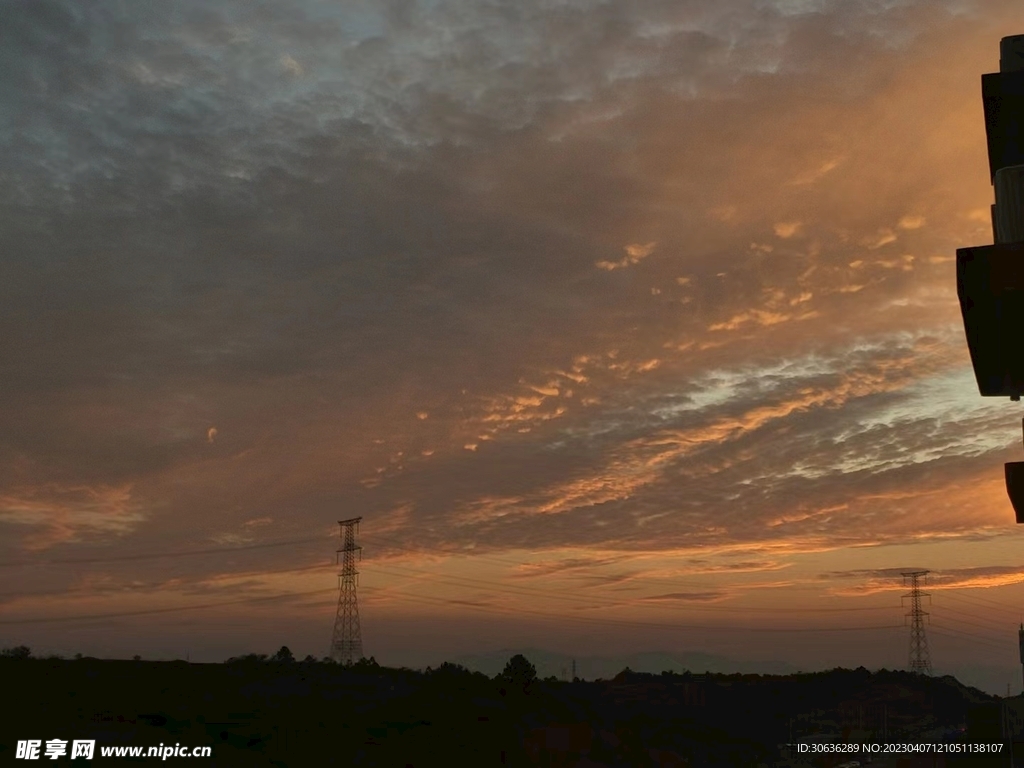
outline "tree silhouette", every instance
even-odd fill
[[[459,664],[445,661],[433,672],[436,674],[459,675],[467,675],[471,674],[467,668]]]
[[[252,653],[241,656],[233,657],[228,658],[225,663],[230,664],[253,664],[266,662],[268,658],[266,654],[259,654]]]
[[[507,682],[513,685],[520,686],[525,690],[529,685],[537,679],[537,674],[535,666],[531,663],[521,654],[517,654],[509,659],[502,673],[501,677]]]
[[[271,661],[282,663],[290,663],[295,661],[293,654],[287,646],[282,646],[272,658]]]

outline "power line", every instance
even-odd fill
[[[492,562],[520,567],[531,564],[520,560],[516,560],[493,555],[479,554],[472,551],[460,550],[456,551],[446,551],[442,553],[454,557],[467,557],[488,562]],[[432,555],[436,555],[438,550],[414,549],[397,539],[371,534],[363,537],[367,541],[390,543],[394,549],[411,553],[420,553]],[[675,580],[674,583],[682,585],[703,586],[702,582],[694,581]],[[401,546],[393,546],[397,543]],[[629,558],[620,558],[624,560]]]
[[[876,630],[894,628],[889,625],[857,627],[743,627],[668,623],[636,620],[566,615],[521,608],[511,609],[498,606],[484,606],[470,601],[413,594],[394,588],[371,588],[366,591],[375,593],[381,591],[399,594],[403,600],[436,605],[451,605],[478,611],[510,615],[529,614],[557,620],[572,621],[594,624],[675,629],[738,630],[773,632],[835,632]],[[285,593],[273,596],[264,596],[172,607],[67,616],[14,619],[0,619],[1,625],[87,621],[199,610],[218,607],[276,600],[332,592],[331,588]],[[522,591],[514,596],[529,596],[544,595],[544,591],[518,588]],[[298,569],[289,569],[281,572],[292,572],[325,568],[324,564]],[[402,569],[415,573],[415,569]],[[471,581],[485,583],[480,580]]]
[[[986,616],[960,610],[959,612],[965,615],[985,621],[989,621],[996,625],[1002,626],[1004,622],[991,618],[991,616]],[[967,604],[975,608],[975,603],[971,601],[949,594],[943,594],[943,601],[952,600],[957,603]]]
[[[0,592],[0,598],[50,597],[85,593],[96,595],[134,593],[159,590],[165,586],[161,583],[150,583],[148,584],[130,584],[115,586],[72,587],[66,589],[31,592]],[[261,577],[268,575],[276,575],[306,572],[326,569],[334,566],[333,562],[326,562],[318,564],[285,569],[263,570],[258,572],[246,571],[212,575],[207,579]]]
[[[990,635],[982,635],[962,628],[948,626],[944,624],[931,622],[928,626],[935,627],[946,632],[951,632],[983,642],[1003,647],[1009,643],[1002,643],[998,638],[994,638]]]
[[[405,593],[398,593],[415,602],[456,605],[475,610],[513,615],[530,614],[558,620],[640,627],[648,627],[683,630],[742,631],[779,633],[869,631],[887,629],[903,629],[902,625],[889,625],[830,627],[763,627],[751,626],[686,624],[620,619],[576,616],[557,614],[529,609],[509,609],[496,606],[488,606],[461,600],[423,595],[409,595]]]
[[[841,608],[765,608],[765,612],[823,613],[836,612],[890,610],[885,606],[848,606]],[[412,553],[436,554],[436,552],[425,549],[414,549],[398,539],[369,533],[364,539],[390,545],[397,550]],[[488,555],[484,555],[460,550],[443,553],[455,557],[460,556],[492,562],[517,566],[528,565],[523,561]],[[752,608],[737,608],[722,606],[700,606],[693,604],[686,607],[703,610],[719,610],[725,612],[750,612],[758,609]],[[676,580],[669,582],[674,585],[700,587],[707,586],[706,582]],[[538,592],[542,594],[550,594],[557,591],[579,597],[579,590],[559,590],[545,589]],[[998,607],[1015,609],[1019,608],[994,601],[988,601],[982,598],[975,598],[979,601],[990,603]],[[943,596],[964,601],[963,598],[957,598],[953,595],[947,594],[953,589],[943,589]],[[448,579],[459,579],[469,582],[473,580],[468,577],[444,576]],[[510,584],[505,584],[508,588],[530,589],[529,587]],[[389,568],[401,568],[402,566],[388,565]],[[380,570],[381,566],[377,565],[374,570]]]
[[[1017,611],[1021,611],[1021,605],[1012,605],[998,601],[996,601],[974,595],[969,602],[974,603],[988,603],[994,607],[1001,608],[1005,610]],[[991,589],[999,587],[962,587],[953,589],[943,589],[943,592],[952,591],[959,591],[969,589]],[[999,585],[1003,587],[1017,586],[1019,583],[1013,584]],[[966,601],[965,597],[960,599]]]
[[[1002,644],[988,637],[983,636],[933,623],[930,625],[933,633],[945,637],[977,643],[979,642],[1001,650],[1006,650],[1010,646],[1007,644]]]
[[[937,612],[933,611],[932,615],[941,618],[951,618],[954,623],[958,623],[957,622],[992,631],[1005,631],[1008,629],[1005,625],[1001,627],[995,626],[991,624],[984,624],[966,619],[958,618],[956,612],[943,609]]]
[[[84,564],[197,556],[208,554],[220,554],[289,546],[325,541],[327,537],[317,536],[237,546],[101,557],[66,558],[0,563],[0,567],[46,564]],[[453,575],[440,574],[393,564],[377,567],[373,570],[400,576],[401,572],[424,575],[433,580],[459,585],[483,585],[494,591],[521,597],[542,596],[559,600],[563,594],[579,601],[579,591],[532,587],[515,584],[501,584],[485,580]],[[43,623],[62,621],[83,621],[195,610],[323,593],[323,589],[301,592],[292,592],[277,596],[247,598],[186,606],[33,619],[0,619],[0,624]],[[731,628],[705,625],[681,625],[553,614],[529,609],[502,610],[494,606],[481,606],[468,602],[435,597],[417,596],[395,590],[404,600],[434,604],[458,605],[465,608],[510,614],[525,613],[563,620],[673,628],[716,629]],[[888,610],[885,606],[850,606],[839,608],[764,608],[765,612],[801,614]],[[819,632],[874,630],[891,628],[885,625],[871,627],[773,628],[746,628],[752,631]],[[686,609],[726,613],[739,612],[748,613],[758,609],[727,606],[691,604]],[[452,556],[462,555],[476,559],[519,566],[524,565],[523,561],[469,552],[451,552]],[[296,568],[231,575],[231,577],[256,576],[319,570],[327,564]],[[84,588],[73,588],[58,592],[42,593],[0,593],[0,596],[26,597],[88,592],[96,591]],[[587,601],[604,600],[606,607],[618,607],[621,602],[588,595]],[[673,585],[707,586],[703,583],[672,580]],[[397,542],[389,537],[370,536],[371,540]],[[976,639],[992,643],[984,637],[968,634]],[[1003,607],[1009,607],[994,601],[982,600]],[[404,545],[399,550],[415,551]],[[116,591],[135,591],[133,587]]]
[[[787,612],[798,613],[841,613],[851,611],[875,611],[892,610],[893,606],[848,606],[840,608],[789,608],[767,607],[761,610],[774,613]],[[544,588],[540,589],[523,585],[503,583],[499,589],[503,591],[519,590],[525,593],[549,595],[558,594],[567,594],[578,600],[581,595],[578,590]],[[747,607],[709,606],[693,604],[686,607],[702,610],[749,613],[760,609]],[[433,574],[435,579],[479,584],[491,586],[495,582],[460,576],[441,574]],[[490,561],[515,565],[523,565],[522,561],[517,561],[489,556],[470,554],[466,556]],[[394,569],[426,574],[430,572],[392,564],[382,566],[378,564],[373,570],[380,572],[389,569]],[[706,587],[708,583],[672,579],[669,584],[679,586]],[[370,535],[362,538],[372,541],[398,541],[378,536]],[[651,598],[639,597],[635,599],[649,601]],[[602,599],[588,596],[587,600]],[[620,605],[619,600],[608,604]],[[403,547],[407,551],[414,551]]]
[[[0,568],[21,567],[37,565],[67,565],[141,561],[145,560],[199,556],[210,554],[224,554],[290,546],[327,541],[328,536],[316,536],[228,547],[224,546],[190,550],[178,550],[105,556],[69,558],[53,558],[0,562]],[[1004,609],[1020,610],[1021,606],[1016,606],[976,596],[968,600],[948,593],[965,589],[980,589],[980,587],[943,588],[944,597],[973,604],[980,602]],[[518,566],[525,565],[523,561],[489,555],[484,555],[460,550],[444,553],[453,556],[463,556],[487,561]],[[884,607],[851,607],[835,608],[802,608],[790,609],[778,608],[764,609],[774,612],[842,612],[858,610],[884,610]],[[400,545],[396,549],[409,552],[429,552],[422,549],[413,549],[398,539],[371,533],[366,539]],[[12,592],[0,593],[0,597],[14,597],[69,593],[90,590],[68,589],[58,593],[28,593]],[[732,608],[721,606],[698,606],[702,609],[729,611],[748,611],[756,609]],[[312,570],[322,566],[260,572],[272,574]],[[684,586],[706,586],[703,582],[672,580],[673,584]],[[532,588],[510,584],[506,587],[525,589]],[[549,594],[555,590],[539,590],[538,594]],[[446,577],[466,579],[468,577]],[[578,591],[571,594],[578,596]]]
[[[566,590],[556,590],[544,588],[535,588],[509,584],[496,584],[492,581],[461,576],[442,574],[435,574],[417,569],[394,565],[382,566],[378,565],[374,567],[375,572],[402,576],[397,571],[404,571],[410,574],[422,574],[431,576],[435,580],[459,585],[465,583],[490,587],[494,591],[529,597],[540,595],[560,599],[580,600],[579,593]],[[695,604],[686,604],[686,609],[742,613],[748,614],[758,610],[774,613],[841,613],[857,611],[890,611],[894,606],[853,606],[842,608],[777,608],[767,607],[763,609]],[[603,601],[608,607],[624,605],[623,601],[616,601],[605,598],[587,596],[587,600]],[[652,601],[639,597],[637,600],[650,604]]]
[[[886,625],[850,627],[776,627],[702,625],[577,616],[527,609],[513,609],[484,605],[448,598],[400,593],[403,598],[410,601],[436,605],[451,605],[476,611],[515,616],[525,614],[538,616],[558,621],[572,621],[590,624],[670,629],[679,630],[744,631],[779,633],[871,631],[887,629],[901,629],[899,625]],[[192,605],[81,615],[12,619],[0,619],[0,625],[12,625],[87,621],[189,611],[259,602],[265,602],[334,592],[335,588],[282,593],[277,595],[254,597]],[[386,591],[381,588],[369,588],[369,592]]]
[[[120,555],[56,558],[36,558],[23,560],[0,562],[0,568],[10,568],[46,565],[93,564],[150,560],[156,558],[169,558],[199,556],[209,554],[227,554],[246,551],[290,546],[318,542],[328,542],[331,537],[327,535],[314,536],[233,546],[222,546],[197,549],[162,551],[153,551]],[[471,555],[469,556],[522,566],[522,562],[485,555]],[[384,537],[363,537],[388,542],[397,542],[400,540]],[[407,546],[395,547],[409,552],[426,550],[414,550]],[[452,555],[468,554],[464,552],[451,552]]]
[[[29,618],[19,619],[0,619],[0,624],[7,625],[45,623],[57,623],[67,621],[84,621],[189,611],[256,602],[266,602],[302,596],[335,592],[335,588],[323,589],[284,593],[278,595],[253,597],[218,602],[161,608],[146,609],[98,614],[87,614],[67,616]]]
[[[137,553],[115,556],[72,558],[56,558],[0,562],[0,568],[20,567],[44,565],[93,564],[128,561],[138,561],[165,558],[185,557],[212,554],[221,554],[271,548],[291,546],[298,544],[326,541],[325,537],[308,537],[304,538],[229,547],[220,547],[192,550],[183,550],[159,552]]]
[[[558,599],[564,594],[569,596],[574,601],[579,601],[579,591],[547,589],[514,584],[500,584],[490,581],[452,575],[436,574],[427,571],[396,565],[384,567],[379,566],[374,570],[401,576],[402,572],[427,576],[435,580],[455,584],[483,585],[493,591],[528,597],[541,596]],[[322,540],[316,537],[264,543],[239,547],[223,547],[181,552],[165,552],[164,556],[173,557],[291,545]],[[774,613],[841,613],[853,611],[870,611],[887,610],[885,606],[874,607],[866,606],[850,606],[842,608],[764,608]],[[748,613],[758,609],[726,606],[717,606],[693,604],[687,607],[696,610],[729,613],[736,612]],[[269,574],[290,573],[321,569],[324,564],[291,569],[283,569],[252,574],[231,574],[236,578],[248,575],[259,576]],[[94,592],[84,587],[48,593],[6,593],[7,596],[41,596],[74,592]],[[591,596],[588,600],[602,600],[606,606],[613,607],[623,604],[617,601]],[[520,565],[518,561],[482,556],[488,559]],[[100,561],[99,557],[78,560]],[[676,585],[682,585],[677,581],[672,581]]]

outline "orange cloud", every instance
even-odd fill
[[[36,530],[25,542],[30,550],[42,550],[59,543],[79,541],[87,537],[122,536],[134,530],[146,517],[141,504],[132,497],[132,484],[117,486],[64,486],[57,484],[16,488],[0,496],[0,522],[28,527]]]
[[[793,222],[782,222],[774,224],[774,232],[779,238],[788,239],[798,234],[803,226],[801,222],[795,221]]]
[[[637,264],[650,255],[658,244],[654,242],[643,244],[626,245],[625,249],[626,255],[623,259],[614,262],[606,261],[600,261],[595,264],[599,268],[608,271],[625,268]]]

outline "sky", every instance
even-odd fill
[[[977,394],[955,291],[955,249],[992,242],[980,74],[998,70],[999,38],[1024,32],[1011,0],[246,0],[187,0],[145,5],[112,0],[16,0],[0,26],[0,469],[0,645],[29,644],[36,652],[212,661],[287,645],[298,655],[327,655],[336,606],[338,520],[361,515],[359,597],[364,652],[384,664],[422,666],[463,654],[526,646],[583,654],[698,651],[809,667],[906,667],[909,643],[902,571],[926,569],[932,665],[998,692],[1022,689],[1016,630],[1024,615],[1024,543],[1003,488],[1002,463],[1021,458],[1020,407]]]

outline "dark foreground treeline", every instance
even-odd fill
[[[220,664],[79,659],[32,659],[27,649],[7,651],[0,660],[5,705],[0,732],[0,762],[13,761],[18,739],[96,739],[98,753],[103,745],[157,745],[212,746],[212,756],[198,762],[220,766],[558,766],[729,766],[836,765],[852,756],[803,762],[783,745],[798,741],[950,741],[999,737],[998,700],[949,678],[932,678],[892,671],[844,670],[787,676],[621,673],[609,681],[538,680],[530,662],[518,655],[493,679],[451,664],[424,671],[380,667],[371,659],[347,666],[312,659],[297,662],[284,647],[275,656],[246,656]]]

